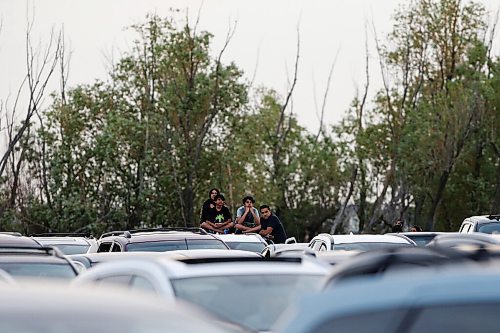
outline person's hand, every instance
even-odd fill
[[[246,213],[250,212],[250,207],[249,206],[245,206],[245,211]]]

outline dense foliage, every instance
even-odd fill
[[[450,0],[420,0],[396,12],[394,27],[386,46],[377,44],[384,78],[384,86],[369,105],[355,98],[343,121],[318,135],[312,134],[300,125],[279,94],[267,88],[251,89],[236,64],[223,64],[221,54],[211,54],[212,34],[197,31],[188,24],[177,24],[174,20],[150,16],[144,24],[133,27],[138,34],[134,47],[116,63],[106,81],[71,88],[65,95],[54,94],[52,103],[20,143],[24,155],[14,154],[11,158],[23,163],[21,182],[13,201],[10,172],[3,180],[1,229],[28,231],[91,231],[97,233],[114,229],[180,225],[197,226],[200,207],[211,187],[221,188],[233,212],[245,194],[254,194],[258,204],[270,204],[283,221],[289,234],[303,240],[321,231],[344,232],[376,232],[379,222],[403,218],[410,224],[418,224],[429,230],[456,230],[465,216],[497,212],[500,205],[500,154],[499,150],[500,60],[492,56],[483,7],[476,4]]]

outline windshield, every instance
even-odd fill
[[[479,224],[478,232],[490,234],[495,233],[500,233],[500,223],[494,222],[492,223],[488,223],[480,225]]]
[[[269,330],[288,305],[292,303],[299,297],[318,290],[322,276],[299,274],[292,275],[249,275],[227,276],[213,276],[178,279],[171,281],[177,297],[199,305],[225,318],[256,330],[265,331]]]
[[[369,242],[363,243],[352,243],[336,244],[332,244],[332,250],[356,251],[368,251],[377,249],[388,248],[407,247],[412,246],[411,244],[397,243],[375,242]]]
[[[431,241],[435,238],[436,235],[407,235],[407,237],[413,240],[417,245],[418,246],[425,246]]]
[[[228,249],[222,241],[215,239],[204,239],[202,240],[179,240],[165,241],[151,242],[131,243],[126,246],[127,251],[144,251],[161,252],[177,250],[198,249]]]
[[[76,274],[72,267],[68,264],[39,263],[0,263],[0,269],[4,270],[13,276],[32,277],[57,278],[71,279],[75,277]]]
[[[232,249],[238,250],[242,250],[254,252],[261,253],[264,248],[267,245],[260,242],[226,242],[227,245]]]

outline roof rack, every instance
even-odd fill
[[[239,257],[227,257],[205,258],[197,258],[177,259],[177,261],[181,261],[187,264],[194,264],[217,263],[242,262],[270,262],[293,263],[302,263],[303,259],[302,257],[275,257],[267,258],[263,256],[261,257]]]
[[[500,214],[491,214],[487,216],[489,220],[490,218],[490,220],[493,219],[494,219],[498,221],[500,220]]]
[[[161,227],[159,228],[148,228],[136,229],[121,231],[115,231],[107,232],[102,234],[99,239],[112,236],[123,236],[127,238],[130,238],[132,234],[143,232],[158,232],[181,231],[185,231],[204,235],[208,234],[204,229],[195,227]]]
[[[30,234],[31,237],[84,237],[89,238],[93,236],[89,233],[79,233],[75,232],[61,233],[58,232],[54,233],[44,233]]]

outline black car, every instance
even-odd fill
[[[97,246],[95,252],[114,252],[137,251],[153,251],[160,252],[176,250],[201,249],[230,249],[223,241],[199,228],[155,228],[153,229],[143,229],[123,231],[115,231],[103,234],[97,242]],[[94,252],[92,248],[88,252]]]

